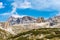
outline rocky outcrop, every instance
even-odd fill
[[[9,21],[10,25],[19,24],[31,23],[35,23],[36,21],[36,19],[32,17],[28,16],[21,17],[17,17],[17,18],[12,16],[8,19],[8,23]]]
[[[60,16],[55,16],[55,17],[47,19],[46,22],[50,22],[50,26],[56,25],[60,24]]]
[[[39,17],[36,21],[37,21],[37,23],[45,22],[45,21],[43,17]]]

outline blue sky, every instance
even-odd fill
[[[52,17],[58,15],[60,15],[60,0],[0,0],[0,21],[5,21],[12,15],[10,14],[16,13],[20,15],[21,16],[22,15],[26,15],[36,17],[42,17],[40,16],[47,18]]]

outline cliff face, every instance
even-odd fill
[[[9,21],[11,25],[16,24],[21,24],[28,23],[32,23],[36,22],[36,19],[32,17],[28,16],[18,17],[11,16],[8,20]]]
[[[50,26],[57,25],[59,26],[60,22],[60,16],[56,16],[51,18],[50,18],[46,21],[50,22]],[[58,28],[58,27],[57,26],[57,28]]]

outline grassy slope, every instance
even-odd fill
[[[0,40],[7,40],[9,37],[14,36],[8,32],[4,30],[0,29]]]
[[[11,40],[9,39],[14,40],[48,40],[46,39],[55,40],[60,40],[60,29],[54,28],[53,29],[49,28],[43,28],[39,29],[34,29],[26,32],[20,33],[12,37],[8,38],[8,40]],[[43,35],[43,37],[40,36]],[[39,39],[39,37],[40,37],[40,38]]]

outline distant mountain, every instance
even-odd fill
[[[46,21],[50,22],[50,26],[51,26],[55,25],[60,24],[60,16],[55,16],[51,18],[49,18],[45,21],[48,22]]]
[[[36,19],[32,17],[28,16],[22,16],[15,14],[13,14],[13,16],[12,14],[8,20],[11,24],[15,24],[26,23],[32,23],[36,22]]]
[[[21,16],[17,14],[14,14],[10,16],[10,18],[6,21],[8,21],[10,25],[19,24],[25,24],[29,25],[31,23],[36,23],[40,26],[42,26],[38,23],[42,23],[47,25],[46,26],[50,25],[48,26],[53,26],[59,24],[60,24],[60,16],[55,16],[51,18],[45,19],[42,17],[36,18],[29,16]],[[49,23],[46,23],[47,22]]]

